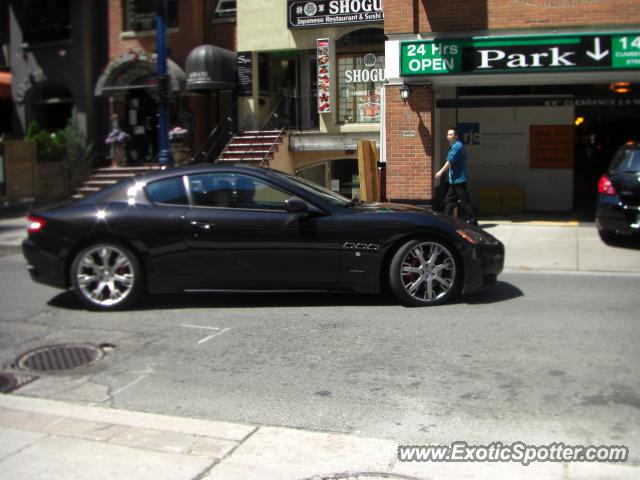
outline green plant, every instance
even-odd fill
[[[26,138],[36,143],[37,155],[38,162],[64,161],[65,163],[70,164],[87,154],[91,147],[87,145],[86,137],[80,130],[77,123],[74,119],[69,119],[67,125],[64,129],[51,133],[41,129],[35,120],[31,122],[28,128]]]

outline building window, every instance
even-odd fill
[[[369,52],[360,54],[346,54],[338,56],[338,123],[379,123],[381,112],[381,93],[385,77],[385,57],[382,53]]]
[[[215,17],[236,17],[236,0],[218,0],[215,10]]]
[[[124,5],[124,31],[144,31],[155,30],[156,26],[157,4],[157,0],[125,0]],[[173,28],[178,26],[178,0],[166,0],[166,27]]]
[[[23,39],[26,44],[52,42],[66,40],[70,39],[71,31],[70,6],[70,0],[27,0],[24,5]]]

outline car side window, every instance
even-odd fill
[[[145,190],[150,200],[156,203],[179,205],[188,205],[189,203],[182,177],[174,177],[166,179],[159,180],[146,185]]]
[[[189,176],[189,185],[194,205],[199,206],[230,208],[237,208],[285,210],[285,200],[291,197],[290,194],[268,183],[254,177],[238,174],[220,174],[214,173],[193,175]]]

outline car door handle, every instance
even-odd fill
[[[195,221],[190,221],[190,225],[195,228],[206,231],[212,231],[215,226],[215,224],[207,223],[209,222]]]

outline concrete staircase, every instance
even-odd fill
[[[83,198],[91,194],[99,191],[120,181],[148,171],[160,169],[158,165],[150,166],[128,167],[109,167],[96,169],[87,181],[84,182],[72,197],[76,199]]]
[[[238,133],[232,138],[218,158],[217,162],[222,163],[229,163],[250,164],[262,166],[269,166],[269,161],[273,159],[275,153],[283,142],[283,138],[285,134],[284,129],[277,130],[243,131]]]

